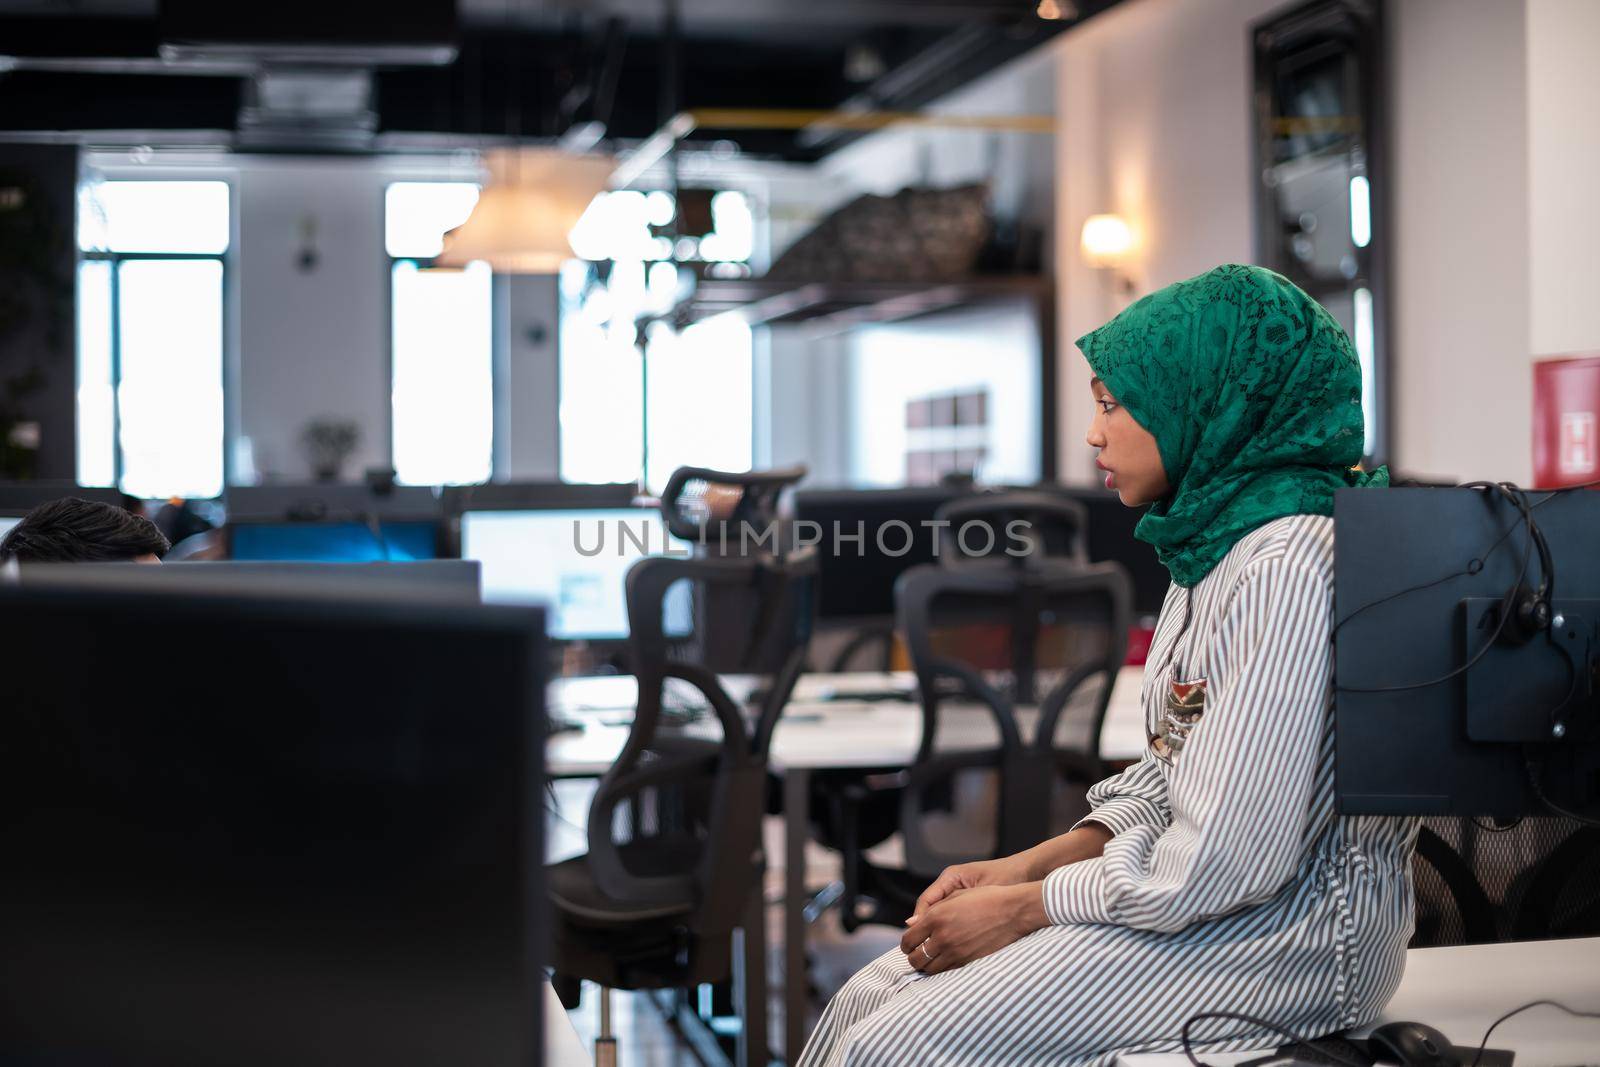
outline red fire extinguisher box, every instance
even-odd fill
[[[1554,488],[1600,480],[1600,355],[1583,356],[1534,362],[1533,462],[1536,488]]]

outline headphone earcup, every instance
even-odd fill
[[[1520,647],[1549,627],[1549,605],[1532,589],[1524,583],[1520,583],[1507,593],[1498,610],[1505,623],[1500,629],[1499,642]]]

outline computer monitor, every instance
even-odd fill
[[[1133,581],[1135,615],[1141,616],[1159,615],[1170,585],[1170,573],[1157,557],[1153,546],[1137,539],[1134,531],[1147,509],[1125,506],[1115,492],[1097,488],[1074,488],[1049,486],[1036,488],[1059,493],[1084,505],[1088,512],[1087,554],[1091,562],[1115,562],[1123,566]]]
[[[793,515],[796,535],[822,539],[818,547],[818,619],[823,622],[844,623],[873,619],[892,620],[895,612],[894,587],[899,576],[910,567],[935,561],[936,528],[922,525],[933,520],[940,505],[971,493],[970,489],[929,487],[862,490],[803,490],[793,494]],[[863,539],[833,543],[836,524],[841,534],[852,539],[860,532]],[[910,543],[899,527],[883,528],[895,521],[911,527]],[[896,556],[904,544],[906,552]],[[802,528],[801,523],[816,524]]]
[[[480,562],[485,602],[544,603],[549,608],[550,636],[565,640],[621,640],[629,634],[624,585],[628,569],[642,556],[669,553],[688,557],[691,546],[667,534],[658,511],[640,508],[491,511],[467,511],[461,518],[461,557]]]
[[[0,956],[0,1063],[274,1067],[286,1064],[537,1064],[542,1060],[542,616],[536,609],[413,605],[381,599],[230,597],[141,589],[19,587],[0,588],[0,644],[7,649],[6,714],[0,718]]]
[[[299,522],[230,522],[226,528],[229,559],[243,561],[254,561],[347,563],[412,561],[434,559],[439,553],[440,524],[434,521],[385,521],[373,523],[355,521]]]
[[[629,508],[639,489],[632,483],[570,483],[558,482],[493,482],[475,485],[447,487],[443,490],[443,500],[447,514],[458,515],[468,511],[615,508]]]
[[[1475,488],[1343,490],[1335,495],[1335,660],[1336,778],[1339,811],[1352,815],[1524,816],[1557,814],[1545,800],[1569,811],[1600,816],[1600,708],[1596,701],[1600,648],[1600,493],[1525,493],[1552,560],[1551,614],[1559,623],[1517,644],[1500,624],[1505,594],[1522,580],[1535,592],[1547,576],[1519,509],[1498,493]]]
[[[359,596],[380,595],[458,604],[481,604],[480,566],[476,562],[461,560],[425,560],[409,562],[342,563],[292,562],[181,561],[156,567],[133,563],[26,564],[21,567],[21,581],[32,584],[35,580],[98,587],[109,582],[124,585],[139,583],[140,587],[186,590],[211,589],[241,593],[304,592]]]
[[[309,522],[320,521],[399,521],[438,520],[442,515],[441,501],[433,488],[424,486],[376,486],[365,484],[286,483],[255,486],[229,486],[225,494],[225,505],[229,522],[254,521],[264,522],[283,521]]]
[[[124,494],[113,488],[79,486],[72,482],[48,481],[31,482],[0,483],[0,516],[19,519],[39,505],[67,497],[74,497],[92,502],[104,503],[121,506]]]

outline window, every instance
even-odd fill
[[[80,485],[115,486],[135,496],[205,498],[220,495],[224,480],[223,326],[224,258],[229,246],[230,187],[222,181],[106,181],[85,185],[79,197],[77,472]]]
[[[677,205],[668,192],[617,191],[598,196],[572,233],[572,246],[584,259],[567,262],[561,274],[560,387],[560,476],[572,482],[634,482],[644,473],[647,487],[659,492],[674,468],[690,464],[730,470],[749,469],[753,457],[752,332],[742,321],[724,315],[677,332],[663,322],[653,323],[641,339],[635,325],[641,316],[664,313],[677,301],[690,263],[712,277],[747,277],[755,230],[749,199],[739,191],[722,191],[710,196],[711,229],[699,238],[683,236],[675,241],[655,233],[672,221]]]
[[[396,182],[386,189],[385,221],[387,250],[391,263],[392,442],[397,481],[416,485],[471,484],[488,481],[493,469],[493,405],[492,275],[486,264],[475,263],[462,270],[433,269],[422,262],[440,254],[442,233],[463,223],[477,201],[478,185],[459,182]]]

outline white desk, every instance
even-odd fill
[[[1413,1021],[1425,1023],[1443,1033],[1453,1044],[1476,1049],[1488,1027],[1503,1014],[1532,1000],[1552,999],[1580,1011],[1600,1012],[1600,938],[1411,950],[1401,985],[1378,1022]],[[1574,1018],[1554,1008],[1537,1007],[1507,1020],[1490,1036],[1490,1047],[1514,1050],[1516,1067],[1562,1067],[1600,1063],[1600,1020]],[[1125,1067],[1188,1067],[1188,1058],[1178,1053],[1128,1055],[1117,1061]],[[1203,1055],[1207,1063],[1230,1066],[1264,1054],[1257,1052]]]
[[[906,765],[914,758],[921,732],[921,707],[913,700],[858,701],[833,699],[835,693],[883,691],[915,693],[915,678],[908,672],[887,673],[813,674],[802,676],[774,734],[770,757],[774,771],[803,767],[811,769]],[[602,774],[614,761],[628,735],[638,691],[633,676],[558,679],[549,685],[549,712],[583,724],[581,730],[554,735],[547,744],[547,765],[552,775],[576,777]],[[1148,740],[1139,699],[1144,669],[1128,666],[1118,674],[1100,736],[1100,757],[1113,763],[1139,760]],[[999,737],[987,710],[949,706],[939,734],[941,748],[976,748],[996,744]],[[686,733],[714,738],[721,734],[718,725],[709,718],[684,728]],[[724,683],[733,699],[740,701],[753,685],[747,678],[728,678]],[[1033,728],[1033,714],[1026,710],[1019,716],[1025,730]]]
[[[915,678],[908,671],[891,674],[803,675],[774,732],[768,766],[784,778],[785,880],[784,900],[786,1043],[790,1063],[795,1061],[804,1042],[805,998],[805,844],[808,836],[809,778],[814,771],[863,767],[904,767],[914,760],[921,733],[921,708],[908,700],[858,701],[827,699],[836,692],[915,691]],[[582,723],[582,730],[553,735],[547,743],[547,766],[552,776],[579,777],[602,774],[613,763],[627,739],[637,688],[632,676],[562,679],[551,684],[548,696],[550,711]],[[1140,698],[1144,668],[1127,666],[1117,674],[1100,739],[1100,756],[1107,761],[1133,761],[1140,758],[1148,741]],[[939,734],[940,750],[982,748],[998,743],[999,735],[987,708],[947,706]],[[706,719],[684,728],[687,733],[714,738],[721,736],[718,722]],[[747,679],[727,679],[729,695],[739,701],[751,688]],[[1031,733],[1035,716],[1025,711],[1018,715],[1026,737]],[[764,1003],[764,992],[750,1000]]]
[[[590,1051],[586,1049],[550,982],[544,982],[544,1037],[545,1053],[544,1064],[548,1067],[592,1067],[593,1057]]]

